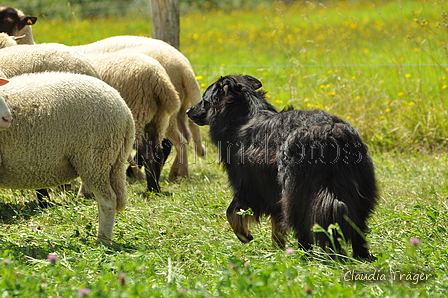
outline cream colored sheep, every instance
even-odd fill
[[[60,71],[80,74],[84,74],[99,78],[100,76],[86,56],[70,50],[70,49],[58,44],[40,44],[38,45],[20,45],[8,47],[0,49],[0,70],[5,74],[7,78],[26,73],[33,73],[49,71]],[[0,42],[6,39],[4,35],[0,37]]]
[[[67,46],[59,44],[41,44],[39,45],[22,45],[17,47],[0,50],[0,56],[5,52],[0,60],[5,62],[6,71],[8,76],[16,75],[18,70],[25,72],[48,70],[61,70],[65,69],[69,72],[79,71],[101,78],[120,92],[133,113],[136,125],[136,144],[139,162],[143,156],[143,162],[147,173],[146,178],[149,191],[160,191],[159,180],[166,153],[159,144],[166,135],[170,117],[180,110],[179,97],[164,68],[154,59],[146,55],[138,53],[119,54],[111,53],[112,54],[90,55],[91,60],[86,58],[78,59],[71,56],[82,56]],[[48,191],[40,189],[37,194],[41,207],[48,207],[43,197],[49,197]],[[129,160],[133,174],[142,179],[146,176],[140,172],[136,164],[130,156]],[[11,39],[8,35],[0,36],[0,45],[3,39]],[[62,61],[58,61],[62,53],[68,56]],[[49,56],[47,52],[56,53]]]
[[[27,73],[32,73],[48,71],[70,72],[89,75],[97,78],[101,78],[99,74],[89,62],[82,54],[71,51],[68,47],[62,45],[56,44],[28,45],[21,45],[17,46],[16,40],[5,33],[0,33],[0,72],[3,73],[3,77],[8,78]],[[47,189],[38,189],[37,194],[40,207],[47,207],[51,204],[47,202],[50,197]],[[137,176],[141,174],[136,165],[132,168]],[[7,47],[2,49],[5,45]],[[128,159],[132,162],[131,158]]]
[[[118,90],[133,113],[136,127],[136,147],[138,151],[138,159],[142,157],[145,165],[147,185],[149,191],[160,191],[159,180],[161,170],[165,160],[165,154],[160,146],[167,133],[167,129],[172,118],[180,110],[180,102],[178,94],[164,68],[154,59],[146,55],[138,53],[108,53],[96,55],[89,55],[92,64],[106,83]]]
[[[192,123],[186,116],[186,111],[201,100],[200,89],[191,65],[187,58],[179,51],[164,41],[150,38],[135,36],[115,36],[98,41],[90,44],[71,47],[75,50],[85,54],[118,52],[122,51],[125,53],[142,53],[156,59],[164,67],[177,91],[178,91],[181,102],[181,107],[175,120],[178,128],[168,130],[173,133],[167,135],[168,139],[172,142],[177,151],[177,154],[170,172],[169,177],[174,180],[178,177],[188,177],[187,143],[192,135],[193,141],[197,154],[201,156],[205,154],[202,143],[199,127]]]
[[[188,177],[187,143],[191,136],[193,137],[193,144],[199,156],[203,156],[205,153],[202,143],[199,127],[194,124],[187,118],[185,113],[187,109],[199,102],[201,98],[200,89],[198,85],[191,65],[186,57],[176,49],[168,44],[160,40],[143,37],[133,36],[118,36],[109,38],[87,45],[72,47],[76,50],[89,54],[94,54],[127,50],[145,54],[158,60],[166,70],[172,82],[179,94],[181,105],[177,118],[172,118],[167,137],[176,148],[177,154],[173,164],[169,175],[170,179],[175,180],[179,177]],[[18,31],[11,31],[11,34],[24,35],[26,37],[17,42],[23,44],[27,43],[32,44],[34,40],[32,35],[31,26],[27,25]],[[25,17],[21,11],[16,10],[16,15]],[[31,21],[29,18],[28,24],[34,24],[36,20]]]
[[[79,176],[85,188],[94,194],[98,204],[99,215],[98,240],[110,243],[116,210],[124,209],[126,202],[126,189],[125,162],[132,149],[135,131],[132,113],[117,91],[102,81],[90,76],[64,73],[42,73],[40,74],[27,74],[11,78],[10,82],[0,88],[0,95],[4,97],[10,108],[14,119],[10,128],[0,132],[0,187],[16,189],[36,189],[56,186],[69,182]]]

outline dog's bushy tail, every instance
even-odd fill
[[[341,200],[336,196],[334,191],[327,188],[319,190],[314,196],[311,205],[311,214],[309,230],[312,234],[310,238],[314,240],[315,243],[324,249],[333,251],[336,253],[344,253],[344,245],[356,237],[356,232],[347,220],[350,216],[354,217],[347,203]],[[352,222],[359,222],[355,218]]]
[[[336,253],[341,253],[341,239],[352,244],[354,256],[367,257],[369,255],[364,235],[367,231],[367,220],[376,203],[377,191],[373,163],[367,153],[367,147],[361,140],[356,130],[345,122],[330,126],[316,126],[315,131],[309,129],[294,135],[295,149],[288,148],[284,153],[279,170],[285,184],[282,202],[287,222],[294,231],[300,244],[307,248],[312,242],[327,250],[332,250]],[[316,224],[327,232],[315,232]]]

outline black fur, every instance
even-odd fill
[[[263,85],[255,78],[247,75],[222,77],[205,91],[202,101],[187,111],[188,116],[198,125],[210,125],[210,137],[219,149],[220,160],[228,174],[230,184],[234,191],[234,198],[227,211],[227,217],[235,233],[242,242],[249,242],[253,237],[248,227],[251,218],[258,222],[261,216],[270,216],[272,225],[272,237],[275,244],[283,248],[289,230],[293,231],[300,245],[305,249],[309,249],[312,244],[317,244],[328,251],[335,248],[338,253],[344,252],[338,240],[332,246],[326,234],[313,232],[313,225],[318,224],[326,230],[330,224],[338,223],[346,240],[352,243],[354,257],[371,258],[364,235],[368,230],[366,221],[373,211],[377,201],[377,189],[374,172],[374,165],[358,132],[347,122],[324,111],[313,110],[309,111],[293,110],[279,112],[265,100],[264,91],[256,90]],[[237,215],[240,211],[252,208],[253,217]],[[337,233],[333,232],[334,239],[342,237]]]

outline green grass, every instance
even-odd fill
[[[218,165],[202,160],[192,166],[192,178],[179,184],[163,180],[164,195],[145,195],[143,184],[136,183],[129,186],[129,204],[126,211],[118,215],[114,235],[116,242],[110,247],[95,244],[97,210],[94,201],[74,199],[70,196],[58,198],[63,205],[47,210],[33,210],[25,206],[24,199],[18,192],[5,192],[2,207],[12,209],[2,219],[0,289],[12,297],[76,297],[83,286],[91,290],[89,297],[156,297],[160,296],[223,297],[292,297],[306,295],[306,291],[324,297],[379,296],[407,297],[417,293],[421,296],[440,296],[446,291],[448,250],[445,243],[448,214],[446,206],[448,193],[446,166],[448,159],[447,154],[413,157],[399,154],[395,155],[382,154],[375,157],[382,196],[381,202],[370,222],[371,233],[368,237],[372,251],[379,259],[371,264],[348,259],[336,263],[317,249],[311,256],[298,249],[293,239],[289,239],[288,246],[295,249],[291,256],[270,246],[270,227],[267,221],[252,229],[256,239],[248,245],[241,244],[233,234],[225,219],[225,211],[231,196],[225,177]],[[423,282],[400,280],[399,275],[405,280],[408,274],[430,274],[428,280]],[[375,274],[374,279],[387,279],[366,282],[354,281],[356,273]],[[58,261],[53,265],[46,262],[49,253],[57,253]],[[411,247],[408,242],[415,237],[421,242],[417,247]],[[120,286],[119,273],[124,273],[126,284]],[[209,162],[217,152],[210,152]],[[31,192],[23,195],[34,196]]]
[[[368,238],[372,252],[379,259],[371,264],[349,258],[335,261],[317,249],[311,255],[301,251],[291,236],[287,246],[295,249],[292,254],[271,248],[269,221],[265,221],[253,229],[255,240],[244,246],[235,237],[225,218],[225,211],[232,197],[226,176],[217,163],[216,149],[205,138],[209,153],[206,159],[191,159],[191,179],[176,183],[166,180],[169,167],[164,168],[161,195],[147,194],[143,183],[129,183],[127,210],[117,215],[113,246],[95,245],[97,210],[95,202],[54,190],[53,198],[59,205],[48,210],[35,209],[34,192],[3,190],[0,199],[0,297],[80,297],[83,287],[91,292],[85,297],[245,297],[445,297],[448,286],[447,264],[448,178],[446,149],[448,132],[447,70],[445,41],[447,20],[443,13],[447,5],[442,1],[401,1],[375,5],[370,1],[339,1],[338,5],[298,2],[296,6],[262,5],[237,11],[190,12],[181,18],[181,50],[192,63],[203,89],[221,75],[232,73],[251,74],[261,79],[273,103],[280,108],[292,103],[296,108],[309,109],[319,108],[348,119],[361,133],[373,154],[381,195],[380,203],[369,223],[371,230]],[[40,19],[34,28],[36,42],[59,42],[67,44],[85,44],[108,36],[124,34],[150,35],[151,27],[149,21],[133,18],[105,18],[101,19],[64,21]],[[47,263],[47,256],[54,253],[58,256],[55,264]],[[419,244],[412,247],[410,240],[417,237]],[[369,281],[354,281],[363,277],[373,279]]]

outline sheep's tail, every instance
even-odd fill
[[[153,91],[157,99],[159,107],[171,115],[178,111],[181,107],[181,103],[179,95],[164,68],[161,65],[158,69],[159,75],[151,83],[153,86]]]
[[[191,106],[195,105],[201,101],[201,94],[200,87],[198,83],[195,75],[190,64],[190,68],[183,77],[183,86],[186,93],[186,98],[183,109],[185,111],[191,107]],[[202,138],[199,127],[195,124],[187,117],[187,121],[189,129],[190,130],[193,142],[193,145],[198,156],[205,156],[205,150],[202,144]]]
[[[162,138],[166,137],[167,129],[169,125],[170,118],[179,111],[181,107],[181,103],[179,95],[165,70],[160,66],[159,74],[156,78],[151,80],[150,84],[151,83],[153,87],[154,96],[156,100],[158,112],[154,116],[154,118],[151,122],[157,126],[158,137],[160,142],[162,141]]]

